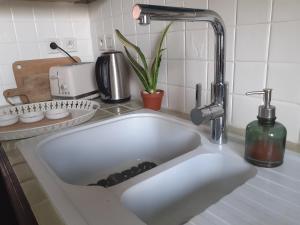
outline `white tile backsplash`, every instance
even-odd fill
[[[14,30],[14,25],[12,21],[0,21],[0,31],[1,29],[0,38],[0,42],[2,43],[11,42],[15,42],[16,40],[16,38]]]
[[[0,53],[1,51],[0,57],[0,61],[3,65],[12,63],[16,58],[16,60],[20,59],[18,47],[16,43],[0,43]]]
[[[173,59],[184,59],[185,55],[185,33],[182,31],[176,31],[174,32],[169,32],[166,37],[167,39],[167,48],[168,58]]]
[[[299,88],[300,80],[299,72],[300,70],[300,65],[298,64],[275,63],[271,63],[269,66],[268,75],[268,79],[267,86],[271,88],[273,88],[273,99],[300,104],[300,86]]]
[[[36,20],[50,20],[54,19],[53,15],[52,4],[46,3],[47,4],[38,2],[35,6],[33,10],[34,10],[34,16]]]
[[[113,19],[113,27],[114,31],[116,29],[121,30],[119,31],[123,33],[123,24],[122,15],[117,15],[119,16],[114,16]]]
[[[299,142],[299,132],[300,116],[299,118],[300,112],[300,106],[296,104],[291,104],[286,102],[278,101],[273,101],[273,103],[272,104],[276,106],[277,121],[281,122],[286,127],[287,131],[287,137],[289,141],[296,142],[294,143]]]
[[[167,60],[163,59],[162,58],[161,64],[159,70],[158,82],[166,84],[167,82]],[[153,62],[152,60],[151,62]]]
[[[271,19],[271,14],[272,0],[238,0],[237,17],[237,24],[248,24],[265,23],[270,21]]]
[[[53,35],[56,34],[55,30],[56,28],[54,22],[53,24],[53,20],[47,20],[41,19],[43,20],[39,20],[36,22],[36,26],[38,41],[45,41],[56,36]]]
[[[207,48],[208,50],[207,40],[208,30],[206,29],[203,29],[199,30],[190,30],[186,31],[186,58],[188,59],[192,59],[207,60]]]
[[[266,63],[260,62],[236,62],[235,66],[234,83],[234,93],[237,94],[244,94],[248,91],[252,91],[261,90],[264,88],[266,73]]]
[[[20,21],[32,20],[34,19],[33,8],[33,4],[29,2],[12,2],[10,6],[11,6],[12,15],[14,20],[22,20]]]
[[[66,21],[61,21],[55,22],[56,32],[57,37],[60,38],[73,37],[74,35],[73,29],[72,26],[72,22],[69,20],[64,20]]]
[[[55,21],[66,20],[71,20],[71,12],[70,5],[59,5],[61,6],[53,7],[53,9],[54,17]]]
[[[151,58],[151,54],[150,41],[150,35],[148,34],[140,34],[138,35],[137,36],[137,45],[140,46],[140,47],[146,58]]]
[[[112,14],[114,16],[119,16],[122,12],[122,1],[118,0],[111,0],[111,4]]]
[[[184,61],[182,60],[175,60],[169,59],[167,62],[167,68],[168,72],[167,83],[170,84],[180,86],[184,86],[184,70],[185,72]]]
[[[135,34],[135,29],[136,31],[135,27],[136,23],[135,22],[132,18],[131,14],[123,14],[123,23],[124,35],[131,35]]]
[[[167,86],[168,96],[168,108],[172,110],[183,112],[184,112],[185,106],[185,89],[186,88],[177,86],[169,85]]]
[[[15,22],[15,26],[17,37],[17,41],[20,42],[36,42],[37,40],[36,26],[35,25],[32,21],[17,21]]]
[[[19,46],[20,54],[20,58],[23,60],[27,60],[36,59],[40,57],[39,48],[37,44],[36,46],[36,42],[31,42],[33,43],[23,43],[20,45]]]
[[[0,83],[0,93],[9,88],[13,88],[16,86],[12,69],[12,63],[18,60],[27,60],[43,58],[61,57],[66,55],[60,53],[58,54],[49,54],[48,46],[51,39],[75,38],[78,42],[78,51],[72,54],[77,55],[83,60],[94,61],[91,39],[90,22],[88,6],[83,4],[58,3],[42,2],[28,2],[8,1],[5,3],[1,3],[0,10],[0,74],[1,78]],[[7,104],[2,96],[0,99],[0,105]]]
[[[186,60],[185,63],[185,68],[186,74],[185,72],[186,80],[186,87],[193,88],[195,88],[196,84],[201,83],[203,91],[207,89],[207,62],[203,62],[198,60]]]
[[[247,61],[263,61],[267,60],[268,40],[269,25],[267,24],[257,24],[253,25],[247,25],[239,26],[237,27],[236,40],[236,60]]]
[[[271,29],[270,48],[270,56],[269,58],[271,62],[291,62],[300,63],[300,59],[299,55],[300,49],[300,42],[299,44],[300,36],[300,21],[293,21],[291,22],[282,22],[273,24]]]
[[[262,104],[262,100],[259,98],[252,97],[243,95],[233,95],[232,104],[232,125],[238,128],[245,128],[248,123],[256,119],[258,111],[258,106]]]
[[[283,21],[300,20],[300,13],[299,15],[300,7],[300,1],[298,0],[274,0],[273,15],[273,21]]]
[[[62,54],[48,54],[47,44],[50,38],[77,38],[78,52],[74,53],[85,60],[93,60],[101,53],[98,49],[97,40],[98,36],[114,34],[114,29],[119,28],[128,39],[138,44],[146,53],[149,62],[154,54],[153,47],[157,39],[167,23],[155,21],[149,26],[141,26],[132,19],[131,12],[133,4],[137,2],[164,5],[207,8],[217,11],[222,17],[226,26],[226,73],[225,78],[229,85],[229,94],[228,123],[236,127],[244,128],[247,123],[255,119],[257,114],[257,108],[263,98],[243,96],[245,91],[267,87],[274,88],[273,104],[277,106],[278,120],[288,127],[288,141],[299,142],[300,125],[299,118],[300,92],[298,91],[300,62],[299,54],[300,50],[300,1],[296,0],[149,0],[145,1],[121,0],[99,0],[88,5],[63,3],[40,3],[24,2],[2,3],[0,9],[0,51],[7,54],[0,54],[0,91],[6,88],[15,86],[11,66],[12,62],[21,59],[62,56]],[[165,90],[164,107],[184,112],[188,112],[194,105],[195,83],[202,83],[203,90],[202,95],[203,101],[206,105],[210,96],[210,85],[214,76],[214,35],[210,26],[205,23],[178,23],[173,24],[165,42],[167,50],[164,54],[160,74],[158,87]],[[131,74],[130,79],[132,96],[139,98],[141,86],[135,75]],[[113,36],[116,49],[123,50],[118,40]],[[5,104],[4,100],[0,97],[0,104]]]

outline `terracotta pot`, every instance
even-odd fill
[[[159,110],[161,109],[162,97],[163,99],[164,91],[162,90],[157,90],[157,92],[152,94],[147,93],[149,92],[141,91],[141,95],[143,99],[144,107],[145,108],[147,108],[158,111]]]

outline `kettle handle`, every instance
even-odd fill
[[[109,68],[109,57],[107,56],[99,56],[96,63],[96,80],[100,93],[102,93],[106,96],[104,97],[109,97],[111,96],[110,89],[110,79],[109,75],[110,73]],[[106,69],[103,67],[107,67],[107,69]]]

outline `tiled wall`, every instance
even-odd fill
[[[272,87],[274,91],[273,104],[277,106],[277,119],[288,127],[288,140],[299,143],[300,139],[300,92],[298,87],[300,83],[300,13],[300,1],[296,0],[145,0],[140,2],[153,4],[205,8],[212,9],[220,13],[225,22],[227,31],[226,56],[226,80],[230,83],[229,114],[229,123],[235,127],[244,128],[247,123],[255,118],[257,113],[257,107],[261,102],[261,97],[248,97],[243,94],[248,90],[259,90],[265,87]],[[114,29],[118,28],[132,41],[138,44],[143,50],[150,62],[155,43],[166,23],[162,22],[152,22],[150,26],[140,26],[131,18],[131,9],[134,0],[99,0],[89,5],[60,3],[41,3],[5,1],[9,3],[1,3],[0,12],[0,93],[5,89],[15,87],[11,66],[14,61],[30,59],[61,56],[61,54],[48,54],[47,45],[49,39],[54,38],[62,39],[72,37],[76,38],[78,43],[78,52],[72,53],[81,57],[85,61],[91,61],[101,54],[97,47],[97,37],[103,35],[114,35]],[[213,79],[213,55],[214,37],[211,27],[204,23],[175,23],[169,33],[165,44],[168,49],[164,55],[159,80],[159,87],[165,90],[164,107],[180,111],[187,112],[194,106],[195,84],[201,82],[203,87],[202,103],[206,105],[209,101],[210,85]],[[135,76],[131,75],[131,92],[134,97],[139,97],[140,85]],[[114,39],[115,48],[122,51],[122,46]],[[6,104],[1,94],[0,99],[0,105]]]
[[[66,56],[62,54],[48,54],[48,49],[49,39],[55,38],[61,40],[65,38],[76,38],[78,51],[72,54],[80,56],[83,61],[89,61],[93,60],[91,40],[89,14],[87,5],[76,5],[64,3],[17,2],[11,1],[5,1],[9,3],[0,3],[0,94],[0,105],[7,104],[2,95],[3,90],[15,87],[15,82],[12,70],[12,63],[17,60],[22,60]]]
[[[230,84],[229,113],[229,123],[235,127],[244,128],[246,124],[256,118],[258,106],[261,102],[262,97],[253,97],[245,96],[244,93],[249,90],[260,90],[266,87],[274,88],[273,104],[277,106],[277,118],[288,128],[288,141],[299,142],[300,118],[300,8],[300,0],[148,0],[144,1],[122,0],[100,0],[90,5],[91,28],[94,53],[95,57],[100,54],[97,45],[97,36],[105,34],[113,34],[115,28],[119,29],[132,41],[141,47],[147,57],[151,60],[152,50],[159,33],[165,27],[165,22],[152,22],[150,26],[140,26],[131,18],[131,6],[136,2],[164,5],[204,8],[208,8],[216,11],[221,15],[225,22],[227,32],[226,51],[226,79]],[[201,82],[203,87],[203,104],[209,103],[210,84],[213,79],[213,59],[214,35],[210,26],[204,23],[176,23],[172,28],[167,37],[166,44],[167,50],[162,63],[159,81],[159,87],[166,91],[164,102],[164,107],[185,112],[189,112],[194,105],[195,84]],[[131,87],[133,96],[139,96],[138,82],[135,76],[131,76]],[[115,49],[123,50],[118,41],[115,40]]]

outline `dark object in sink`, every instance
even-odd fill
[[[151,169],[157,166],[155,163],[151,162],[142,162],[144,163],[140,163],[138,166],[138,168],[139,168],[144,171],[150,170]]]
[[[111,175],[105,180],[107,181],[107,185],[105,186],[109,186],[107,187],[112,186],[118,184],[125,180],[122,174],[120,173],[116,173]]]
[[[95,184],[88,184],[88,186],[101,186],[107,188],[116,185],[137,175],[147,171],[157,166],[155,163],[151,162],[143,162],[139,164],[137,165],[139,166],[134,166],[129,169],[125,170],[120,173],[115,173],[111,175],[109,175],[106,179],[102,179],[100,180]]]

